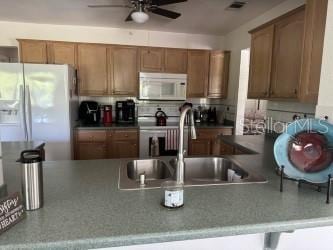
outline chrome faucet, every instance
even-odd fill
[[[184,127],[185,123],[186,115],[189,111],[190,117],[190,127],[191,137],[192,139],[196,139],[196,132],[194,124],[194,114],[192,108],[189,106],[185,106],[181,112],[179,124],[179,142],[177,160],[176,175],[176,179],[177,183],[179,183],[183,184],[184,182],[184,172],[185,168],[184,155],[185,151],[184,150]]]

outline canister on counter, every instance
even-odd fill
[[[43,175],[42,158],[40,150],[26,150],[21,152],[21,156],[20,160],[21,164],[22,182],[22,187],[23,203],[27,211],[35,210],[41,208],[43,205]]]
[[[184,206],[184,185],[175,181],[164,181],[161,186],[162,190],[162,206],[173,209],[175,208],[179,208]]]

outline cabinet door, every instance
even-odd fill
[[[80,95],[94,96],[107,95],[108,93],[108,76],[107,53],[107,47],[102,45],[84,44],[78,44],[78,69],[79,91]]]
[[[25,63],[37,63],[46,64],[47,62],[47,44],[45,41],[25,40],[19,40],[20,52],[20,62]]]
[[[219,146],[220,146],[220,155],[230,155],[234,154],[234,147],[228,144],[221,142]]]
[[[187,97],[191,98],[204,97],[206,96],[206,90],[208,85],[209,63],[209,51],[197,50],[188,50],[188,78],[187,93]]]
[[[79,160],[101,159],[103,159],[107,158],[107,148],[105,143],[88,143],[78,142],[76,146],[76,159]]]
[[[59,42],[49,42],[47,46],[48,52],[48,62],[52,64],[68,64],[74,67],[76,66],[76,47],[75,43]]]
[[[299,98],[301,102],[311,103],[316,104],[318,99],[322,60],[324,39],[326,22],[328,0],[307,0],[305,18],[305,23],[304,46],[302,67],[301,74],[300,91]]]
[[[164,70],[164,49],[162,48],[145,47],[140,49],[140,71],[143,72],[163,72]]]
[[[170,73],[182,73],[186,74],[187,70],[187,50],[183,49],[176,49],[169,48],[165,49],[165,72]]]
[[[269,96],[269,92],[271,73],[272,56],[273,50],[274,26],[272,25],[258,31],[252,32],[251,51],[250,68],[249,79],[248,94],[248,98],[266,98]]]
[[[111,48],[110,59],[110,67],[111,67],[110,71],[111,93],[115,95],[137,96],[138,84],[137,56],[137,48],[135,47],[115,46]]]
[[[297,98],[298,89],[300,81],[301,66],[303,47],[304,23],[305,12],[303,8],[300,11],[290,16],[283,19],[275,25],[275,32],[272,74],[271,89],[270,96],[273,98]]]
[[[210,55],[210,67],[209,76],[208,97],[211,98],[226,98],[227,96],[228,82],[229,74],[229,70],[230,52],[216,51],[212,51]]]
[[[197,139],[195,140],[190,140],[189,145],[189,155],[195,156],[196,155],[206,156],[211,155],[212,151],[212,140],[210,139]]]
[[[138,157],[138,152],[139,152],[138,148],[138,144],[137,140],[113,140],[112,143],[112,152],[109,153],[112,155],[112,158],[131,158]]]

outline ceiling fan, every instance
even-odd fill
[[[117,5],[113,4],[107,5],[88,5],[88,7],[93,8],[107,8],[111,7],[116,8],[127,8],[132,9],[129,14],[125,20],[126,22],[131,21],[138,23],[145,23],[149,18],[148,12],[163,16],[168,18],[175,19],[181,16],[181,14],[176,12],[164,9],[159,7],[160,6],[179,3],[181,2],[185,2],[188,0],[129,0],[129,5]]]

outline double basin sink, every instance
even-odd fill
[[[197,186],[220,185],[236,184],[255,183],[261,183],[266,182],[266,179],[261,176],[253,174],[243,169],[234,162],[226,158],[214,157],[205,157],[201,158],[185,158],[185,175],[184,186]],[[124,190],[155,188],[159,188],[164,181],[173,180],[177,163],[176,159],[167,160],[153,159],[149,159],[145,160],[133,160],[121,166],[119,174],[119,189]]]

